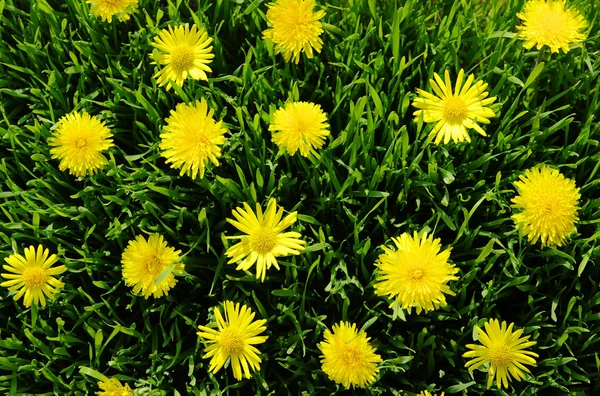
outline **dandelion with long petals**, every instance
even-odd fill
[[[478,337],[482,345],[468,344],[466,348],[473,349],[465,353],[462,357],[471,358],[465,365],[471,371],[483,365],[489,366],[487,386],[489,390],[495,378],[499,390],[503,386],[507,389],[511,376],[518,381],[526,377],[524,372],[531,373],[524,365],[535,365],[539,355],[526,349],[536,344],[536,341],[527,341],[531,336],[521,337],[523,330],[512,331],[515,324],[511,323],[507,329],[507,324],[503,320],[501,328],[499,321],[493,318],[484,324],[485,331],[476,326]]]
[[[160,136],[162,140],[159,146],[162,151],[162,156],[166,158],[166,162],[171,164],[171,168],[181,168],[180,176],[187,174],[194,180],[198,174],[203,179],[207,163],[212,162],[215,166],[219,165],[218,159],[221,155],[221,146],[225,141],[225,134],[227,130],[222,121],[216,122],[213,117],[214,111],[208,108],[207,102],[203,99],[192,104],[178,104],[175,111],[171,110],[171,117],[166,119],[167,125],[163,127],[163,132]]]
[[[519,30],[519,36],[525,40],[523,45],[526,49],[530,49],[535,46],[538,51],[545,46],[549,47],[553,53],[557,53],[561,48],[564,53],[569,52],[571,44],[576,44],[581,42],[587,37],[583,31],[588,25],[586,21],[575,8],[567,8],[565,0],[530,0],[525,3],[523,12],[516,14],[524,23],[520,26],[516,26]]]
[[[138,235],[135,240],[130,240],[122,255],[122,273],[127,285],[133,287],[133,292],[137,294],[141,293],[146,299],[151,295],[157,298],[168,295],[169,290],[174,287],[177,282],[174,276],[182,274],[184,270],[184,264],[179,263],[179,255],[181,251],[168,246],[162,235],[157,234],[153,234],[146,240],[143,235]]]
[[[60,160],[59,167],[61,171],[69,170],[70,174],[80,177],[94,174],[108,163],[107,158],[101,152],[113,146],[112,139],[112,134],[109,128],[105,126],[104,122],[86,112],[81,113],[75,112],[61,118],[53,136],[47,139],[51,148],[50,153],[53,158]]]
[[[111,22],[113,17],[117,17],[119,21],[126,21],[130,19],[130,14],[136,11],[138,7],[138,0],[87,0],[87,4],[91,4],[90,11],[94,16],[99,17],[104,21]]]
[[[68,269],[63,265],[52,267],[53,264],[57,262],[57,258],[55,254],[50,255],[48,250],[39,245],[36,252],[34,245],[24,249],[25,256],[15,253],[4,259],[7,265],[3,265],[3,269],[9,272],[0,274],[6,281],[0,283],[0,286],[8,288],[9,291],[17,291],[13,298],[16,301],[25,296],[23,302],[25,307],[29,307],[33,304],[46,306],[46,298],[53,299],[56,293],[64,287],[64,283],[54,277],[63,273]]]
[[[372,383],[376,380],[376,376],[379,370],[377,366],[382,360],[380,355],[376,354],[376,349],[372,347],[369,341],[370,339],[364,331],[357,331],[356,324],[347,322],[341,322],[333,326],[332,331],[325,330],[324,335],[324,341],[320,342],[318,346],[323,355],[321,357],[322,369],[332,381],[341,384],[346,388],[353,388],[358,387],[363,388]]]
[[[295,102],[285,104],[284,108],[279,108],[273,115],[269,128],[270,131],[274,132],[272,139],[277,146],[286,150],[289,155],[294,155],[298,150],[303,157],[309,156],[310,152],[322,147],[325,143],[325,139],[330,133],[326,114],[324,113],[319,105],[307,102]]]
[[[181,87],[188,76],[196,80],[208,80],[207,73],[212,71],[208,65],[215,56],[211,53],[213,47],[209,46],[212,40],[204,28],[199,29],[194,25],[190,28],[188,24],[173,28],[169,25],[168,29],[162,29],[159,35],[151,45],[164,53],[159,55],[158,63],[164,66],[155,76],[158,86],[162,86],[167,85],[166,89],[169,90],[173,82]]]
[[[285,60],[289,62],[291,58],[295,63],[299,63],[301,53],[305,52],[308,58],[312,58],[314,54],[313,50],[320,53],[323,43],[322,39],[319,37],[323,31],[322,24],[319,20],[325,16],[325,11],[321,10],[314,12],[315,0],[278,0],[267,5],[268,9],[266,16],[267,20],[271,27],[263,32],[264,38],[272,40],[275,44],[275,49],[276,53],[282,52]]]
[[[435,137],[435,144],[439,144],[443,140],[445,145],[452,139],[455,143],[465,141],[470,142],[471,138],[467,130],[473,129],[483,136],[487,136],[486,132],[477,123],[490,124],[489,118],[497,116],[491,108],[487,107],[495,101],[496,97],[486,98],[490,94],[486,91],[488,84],[478,81],[473,85],[475,75],[471,74],[464,82],[464,71],[462,68],[459,73],[453,90],[448,70],[444,72],[445,81],[435,72],[434,78],[429,81],[434,94],[417,88],[418,97],[411,104],[418,109],[413,114],[417,122],[422,116],[425,123],[436,123],[429,136]]]
[[[409,309],[415,307],[418,314],[423,310],[429,311],[446,304],[445,294],[456,295],[447,284],[448,281],[459,279],[455,275],[459,270],[453,265],[448,263],[451,248],[441,252],[440,238],[434,239],[425,232],[421,238],[415,231],[412,238],[407,232],[396,238],[391,238],[397,249],[396,251],[382,245],[384,253],[380,255],[376,266],[380,269],[374,286],[376,295],[386,295],[397,303],[402,309]],[[394,301],[390,306],[394,305]]]
[[[230,363],[235,379],[242,380],[242,375],[249,379],[252,371],[259,371],[261,360],[259,356],[261,352],[254,346],[263,343],[267,340],[268,336],[258,336],[266,330],[266,319],[254,320],[255,314],[249,307],[230,301],[225,301],[223,315],[219,309],[214,310],[216,321],[207,326],[198,326],[200,332],[196,333],[208,344],[204,352],[203,358],[211,358],[209,371],[215,374],[228,362]]]
[[[555,245],[560,246],[564,245],[568,235],[576,231],[575,223],[578,219],[577,214],[580,195],[574,181],[563,176],[558,170],[543,165],[540,167],[527,170],[524,175],[520,175],[520,180],[514,183],[519,195],[512,199],[513,205],[519,212],[512,216],[517,228],[522,229],[522,234],[526,236],[533,245],[540,239],[542,246]]]
[[[132,390],[128,384],[122,385],[120,381],[116,378],[112,377],[113,378],[106,378],[105,380],[98,382],[98,387],[102,390],[96,393],[97,395],[104,396],[133,396],[134,394]]]

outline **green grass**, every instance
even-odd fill
[[[320,369],[318,343],[336,321],[351,320],[367,330],[383,359],[378,381],[361,394],[413,394],[428,389],[449,394],[482,394],[487,374],[464,370],[466,345],[473,342],[473,328],[492,317],[513,322],[537,341],[538,364],[529,378],[495,394],[600,394],[600,150],[599,143],[600,5],[593,0],[574,1],[590,24],[588,40],[565,55],[525,50],[515,33],[523,0],[490,1],[472,0],[333,0],[319,3],[326,10],[323,52],[313,59],[287,65],[261,37],[266,25],[266,1],[221,0],[171,1],[144,0],[129,22],[104,23],[90,15],[84,1],[0,0],[0,259],[38,242],[55,252],[69,270],[63,277],[66,287],[49,307],[26,309],[3,289],[0,293],[0,394],[93,394],[99,373],[120,378],[143,394],[170,395],[330,394],[341,390]],[[427,314],[393,312],[384,299],[373,294],[374,263],[391,236],[427,229],[440,238],[460,272],[447,306]],[[417,87],[426,88],[429,77],[448,68],[454,76],[461,67],[489,83],[490,95],[498,97],[497,116],[487,128],[490,137],[474,136],[472,144],[429,145],[428,127],[413,122],[411,103]],[[513,183],[524,170],[542,162],[554,165],[582,189],[577,233],[560,249],[529,245],[510,220]],[[281,260],[282,270],[270,270],[264,284],[226,264],[224,253],[235,230],[224,221],[241,202],[264,204],[270,196],[300,217],[296,228],[311,245],[305,254]],[[228,369],[210,375],[195,331],[212,318],[211,308],[228,299],[247,303],[269,322],[261,369],[252,379],[236,382]],[[167,166],[157,147],[162,125],[175,105],[204,97],[229,129],[220,166],[195,182]],[[215,57],[209,82],[186,81],[183,88],[169,91],[155,86],[151,40],[164,26],[186,22],[204,25],[214,40]],[[58,170],[58,161],[51,159],[47,140],[60,116],[84,109],[106,121],[114,133],[116,146],[110,150],[110,163],[99,175],[78,180]],[[130,239],[157,231],[182,252],[187,271],[167,298],[145,300],[130,293],[121,276],[121,254]],[[318,159],[279,154],[268,133],[269,116],[288,99],[316,102],[328,113],[332,134]]]

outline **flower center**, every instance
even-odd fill
[[[74,145],[76,149],[81,149],[87,146],[88,143],[86,139],[82,138],[78,138],[77,140],[76,138]]]
[[[492,364],[498,366],[503,367],[507,367],[510,362],[512,362],[512,353],[509,347],[505,344],[502,344],[493,346],[488,349],[488,358]]]
[[[449,97],[444,100],[443,110],[443,114],[445,121],[451,125],[457,125],[461,123],[467,118],[467,107],[463,99],[459,97]]]
[[[243,336],[240,330],[235,328],[227,328],[221,331],[219,343],[221,348],[225,354],[229,356],[240,355],[243,351],[245,345]]]
[[[420,281],[423,277],[423,271],[420,269],[416,269],[412,271],[409,276],[411,280],[416,281]]]
[[[260,254],[264,254],[270,252],[277,244],[277,236],[271,228],[263,227],[252,235],[250,238],[250,243],[252,250],[253,250]]]
[[[25,284],[28,288],[37,288],[41,286],[46,283],[46,271],[41,267],[31,267],[24,270],[23,275],[23,280]]]
[[[148,273],[159,273],[162,271],[163,263],[161,259],[155,255],[154,255],[147,257],[144,263],[146,269]]]
[[[359,365],[361,361],[361,355],[359,351],[352,345],[346,344],[340,351],[340,358],[343,363],[344,367],[355,367]]]
[[[171,53],[171,65],[177,70],[183,71],[184,70],[189,70],[193,65],[195,58],[194,53],[191,47],[187,46],[179,46],[174,49]]]

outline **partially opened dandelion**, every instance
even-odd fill
[[[153,46],[163,52],[159,57],[158,63],[164,66],[155,76],[158,86],[162,86],[167,85],[166,89],[169,90],[174,82],[181,87],[188,76],[196,80],[208,80],[207,73],[212,71],[208,65],[215,56],[211,53],[213,47],[210,44],[212,40],[204,28],[199,29],[194,25],[190,28],[188,24],[174,28],[170,26],[166,29],[161,30],[159,36],[154,38]]]
[[[51,147],[50,152],[52,157],[60,160],[59,167],[61,171],[69,170],[70,174],[80,177],[93,174],[108,164],[107,158],[101,153],[114,145],[112,141],[112,133],[105,123],[94,116],[90,116],[87,112],[80,113],[74,112],[61,118],[52,137],[48,138],[48,143]]]
[[[325,11],[321,10],[314,12],[315,0],[277,0],[267,5],[268,9],[266,16],[267,22],[272,26],[263,32],[264,37],[271,40],[275,43],[275,49],[276,53],[282,52],[285,60],[289,62],[291,58],[295,63],[299,62],[301,53],[305,52],[308,58],[312,58],[314,54],[313,50],[320,53],[323,43],[322,39],[319,37],[323,31],[322,25],[320,21],[325,15]]]
[[[117,18],[120,21],[126,21],[130,19],[130,14],[136,11],[138,7],[138,0],[87,0],[87,3],[90,4],[90,11],[94,16],[99,17],[104,21],[111,22],[113,17]]]
[[[102,396],[133,396],[134,394],[132,390],[128,384],[123,385],[117,378],[111,377],[113,378],[106,378],[105,380],[98,382],[98,387],[102,390],[96,393],[97,395]]]
[[[382,245],[384,253],[380,255],[376,265],[379,269],[374,287],[376,295],[386,295],[394,301],[390,307],[397,303],[399,307],[405,309],[416,308],[417,313],[436,309],[441,305],[446,305],[445,294],[456,295],[447,284],[448,281],[459,279],[455,275],[459,270],[453,265],[448,263],[451,248],[440,252],[441,246],[439,238],[434,240],[432,236],[424,233],[421,237],[415,232],[412,238],[407,232],[396,238],[391,238],[397,249],[396,251]]]
[[[375,349],[369,342],[370,339],[364,331],[357,331],[356,324],[343,321],[333,326],[332,331],[325,330],[324,335],[325,340],[319,343],[318,347],[322,354],[321,359],[323,372],[325,372],[331,380],[342,385],[346,388],[353,388],[358,387],[363,388],[372,383],[376,380],[376,376],[379,370],[377,366],[382,361],[381,356],[377,354]]]
[[[488,84],[478,81],[474,84],[474,75],[470,74],[464,82],[464,71],[462,68],[459,73],[453,90],[448,69],[444,74],[444,81],[436,72],[430,82],[434,94],[417,88],[418,97],[411,104],[418,109],[413,114],[418,122],[422,116],[424,123],[436,123],[429,135],[435,138],[435,144],[442,142],[446,145],[451,139],[455,142],[472,141],[467,129],[473,129],[483,136],[487,136],[486,132],[477,123],[490,124],[489,118],[497,116],[495,112],[488,106],[495,102],[496,97],[486,97],[490,94],[486,91]]]
[[[274,265],[279,271],[279,267],[276,257],[300,254],[304,249],[306,242],[300,239],[302,235],[297,232],[282,232],[297,221],[297,212],[292,212],[282,219],[284,209],[277,206],[275,198],[271,198],[264,213],[260,205],[256,203],[256,214],[246,202],[243,208],[237,207],[232,213],[236,220],[227,218],[228,222],[247,235],[228,237],[234,239],[242,239],[239,243],[229,248],[225,253],[227,257],[231,258],[228,263],[238,263],[237,269],[246,271],[256,264],[256,277],[264,281],[267,269]]]
[[[487,366],[488,372],[487,388],[489,389],[495,379],[499,390],[503,385],[506,389],[512,376],[516,381],[527,378],[524,372],[531,373],[524,365],[535,365],[539,355],[526,349],[536,344],[536,341],[527,341],[531,336],[521,337],[523,330],[512,331],[514,324],[512,323],[508,326],[503,320],[501,328],[499,321],[494,318],[484,324],[485,331],[476,325],[475,329],[482,345],[468,344],[466,348],[473,349],[465,353],[462,357],[471,358],[465,365],[471,371],[483,365]]]
[[[511,216],[517,226],[533,245],[539,240],[543,246],[548,245],[555,245],[560,246],[564,245],[567,237],[576,230],[575,223],[578,219],[577,214],[579,208],[578,201],[580,197],[579,190],[573,180],[564,177],[558,170],[544,165],[524,171],[526,173],[520,176],[520,180],[514,183],[519,195],[512,199],[513,206],[518,212]]]
[[[250,379],[252,371],[259,371],[261,362],[260,351],[254,346],[263,343],[267,340],[268,336],[258,336],[266,330],[266,319],[254,320],[255,314],[249,307],[230,301],[225,301],[222,315],[218,307],[214,311],[216,322],[211,323],[207,326],[198,326],[199,330],[198,335],[209,345],[205,348],[203,358],[211,358],[209,372],[216,373],[229,361],[235,378],[241,381],[243,376]]]
[[[17,291],[13,298],[16,302],[24,295],[23,303],[25,307],[29,307],[33,304],[46,306],[46,298],[53,299],[56,293],[64,287],[64,283],[54,277],[63,273],[68,269],[63,265],[52,267],[53,264],[57,262],[57,258],[55,254],[50,255],[50,251],[39,244],[36,252],[34,245],[24,249],[25,256],[15,253],[4,259],[6,263],[2,268],[9,273],[0,274],[6,280],[0,284],[0,286],[8,288],[9,291]]]
[[[122,255],[122,273],[127,285],[132,287],[135,294],[141,293],[146,299],[152,295],[156,298],[167,295],[170,289],[174,287],[177,282],[174,276],[182,274],[184,270],[184,264],[179,263],[179,255],[181,251],[168,246],[162,235],[157,234],[153,234],[146,240],[143,235],[138,235],[134,240],[130,240]]]
[[[524,22],[521,26],[516,26],[519,30],[519,35],[524,41],[523,45],[526,49],[530,49],[535,46],[537,50],[541,50],[544,46],[548,46],[553,53],[557,53],[561,49],[565,54],[570,50],[570,46],[581,42],[587,37],[583,31],[588,25],[586,21],[576,8],[566,6],[566,1],[562,0],[529,0],[525,4],[522,12],[516,15]]]

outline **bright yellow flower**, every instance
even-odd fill
[[[277,110],[272,117],[269,130],[275,132],[272,137],[273,141],[278,147],[286,149],[289,155],[293,155],[299,150],[302,156],[307,157],[313,149],[321,148],[324,145],[325,139],[330,133],[326,115],[321,109],[320,105],[307,102],[292,102]]]
[[[214,111],[208,108],[207,102],[203,99],[190,105],[179,103],[175,110],[171,110],[171,117],[166,119],[167,125],[163,127],[163,132],[160,136],[162,140],[159,148],[163,150],[162,156],[166,158],[166,162],[171,164],[171,168],[181,168],[180,176],[187,174],[194,180],[199,173],[200,178],[204,177],[206,165],[209,160],[216,166],[220,165],[217,159],[222,155],[220,147],[225,141],[224,133],[228,132],[222,121],[215,122],[213,118]]]
[[[130,240],[122,255],[122,273],[127,285],[133,287],[133,291],[136,295],[141,292],[146,299],[151,295],[157,298],[168,295],[169,290],[174,287],[177,282],[173,274],[181,275],[184,270],[184,264],[178,264],[180,251],[168,246],[162,235],[154,234],[149,237],[148,242],[142,235],[138,235],[135,240]],[[168,275],[164,275],[168,270]]]
[[[166,66],[159,71],[155,76],[158,86],[162,86],[167,85],[166,89],[169,90],[173,81],[181,87],[188,75],[197,80],[208,80],[206,72],[213,72],[207,65],[212,62],[214,56],[211,52],[213,47],[209,46],[212,41],[204,28],[197,29],[194,24],[190,30],[188,23],[183,26],[179,26],[174,29],[170,26],[166,29],[161,30],[159,36],[154,39],[152,46],[164,52],[164,54],[160,54],[159,63]]]
[[[535,168],[525,171],[525,175],[520,175],[520,180],[514,183],[519,195],[512,199],[513,207],[522,211],[512,216],[517,228],[522,228],[523,235],[527,236],[528,240],[534,245],[540,239],[543,246],[548,245],[562,246],[567,236],[576,230],[575,223],[578,219],[577,214],[580,195],[574,181],[566,178],[556,170],[543,165],[539,168]]]
[[[267,4],[268,10],[266,15],[268,23],[273,26],[263,32],[264,37],[271,40],[276,44],[275,49],[276,53],[282,52],[286,61],[288,61],[293,57],[294,62],[298,63],[300,59],[300,54],[304,51],[309,58],[313,58],[313,49],[317,52],[321,51],[323,42],[319,36],[323,31],[322,24],[318,21],[325,16],[325,11],[321,10],[314,13],[315,0],[275,0],[277,1]]]
[[[551,51],[555,53],[562,49],[565,54],[570,50],[569,45],[581,42],[586,38],[586,34],[581,32],[587,27],[587,22],[579,13],[575,8],[566,8],[566,2],[563,0],[529,0],[525,5],[522,13],[516,14],[523,22],[523,26],[516,26],[520,31],[519,35],[525,40],[523,45],[527,50],[535,46],[539,50],[544,46],[550,47]]]
[[[453,93],[450,77],[448,70],[444,72],[445,82],[436,72],[430,82],[435,95],[420,89],[416,89],[419,96],[413,101],[412,105],[419,109],[413,113],[417,122],[422,116],[425,123],[436,123],[429,136],[436,136],[435,144],[439,144],[443,140],[446,145],[452,139],[455,143],[465,141],[470,142],[471,138],[466,129],[474,129],[483,136],[487,136],[485,132],[477,123],[490,124],[489,118],[497,116],[488,106],[495,101],[497,97],[485,98],[489,95],[486,91],[488,84],[480,81],[473,84],[474,75],[469,75],[463,86],[464,70],[460,69]]]
[[[445,392],[443,392],[439,395],[435,394],[432,395],[429,391],[425,390],[418,394],[418,396],[444,396]]]
[[[382,361],[380,355],[376,354],[376,350],[368,342],[370,339],[364,331],[357,332],[356,324],[347,322],[341,322],[333,326],[332,332],[326,329],[324,333],[324,341],[320,342],[318,346],[319,350],[324,354],[321,357],[322,369],[332,381],[341,384],[346,388],[365,387],[376,380],[376,375],[379,371],[377,364]]]
[[[465,353],[462,357],[473,358],[464,365],[472,371],[484,364],[489,366],[489,374],[486,388],[490,389],[495,377],[497,380],[497,386],[499,390],[502,385],[508,389],[508,383],[511,379],[511,376],[518,381],[525,378],[523,371],[530,372],[524,365],[536,365],[535,358],[539,357],[536,353],[524,350],[534,345],[536,341],[531,341],[527,342],[530,336],[521,337],[523,330],[512,331],[514,323],[511,323],[507,329],[507,324],[503,320],[501,328],[498,320],[492,319],[485,323],[485,332],[477,326],[475,327],[479,340],[483,345],[468,344],[467,348],[474,349]]]
[[[209,372],[216,373],[224,366],[226,362],[230,361],[235,379],[242,380],[242,370],[245,377],[250,379],[252,371],[259,371],[261,360],[259,356],[260,352],[254,345],[263,344],[269,336],[257,336],[266,330],[265,324],[267,320],[261,319],[253,322],[255,315],[250,308],[244,305],[240,308],[240,304],[227,300],[224,304],[224,312],[223,316],[218,308],[214,310],[216,321],[207,326],[197,326],[201,331],[196,334],[210,345],[206,347],[203,358],[211,358]]]
[[[232,213],[236,220],[226,218],[228,222],[247,235],[228,237],[228,239],[241,239],[241,241],[227,250],[225,254],[231,258],[229,264],[239,262],[237,270],[249,270],[256,262],[256,278],[264,282],[266,272],[272,265],[279,269],[276,257],[300,254],[304,249],[306,242],[300,239],[301,234],[297,232],[282,232],[297,221],[297,212],[289,213],[282,221],[283,207],[277,208],[276,199],[270,198],[264,215],[260,205],[256,203],[256,215],[248,204],[244,203],[244,208],[237,207]]]
[[[135,12],[138,7],[138,0],[87,0],[87,4],[91,4],[90,11],[94,16],[99,17],[104,21],[112,22],[112,17],[117,17],[121,21],[126,21],[130,19],[130,15],[128,14]]]
[[[111,130],[101,121],[95,116],[90,116],[86,111],[81,114],[74,112],[60,119],[54,135],[48,139],[49,145],[54,147],[50,150],[52,157],[60,160],[59,169],[62,171],[68,169],[70,174],[80,177],[93,174],[104,166],[109,162],[101,152],[113,146]]]
[[[24,295],[24,307],[30,307],[32,303],[39,305],[46,306],[46,297],[52,300],[54,296],[65,284],[57,279],[53,276],[64,273],[67,269],[63,264],[56,267],[51,267],[57,260],[55,253],[49,256],[49,250],[39,245],[36,252],[34,245],[25,249],[25,257],[19,254],[12,254],[4,260],[9,265],[3,265],[4,270],[10,272],[0,274],[6,281],[2,282],[0,286],[7,287],[9,291],[18,291],[13,297],[15,301]]]
[[[106,396],[133,396],[134,394],[130,387],[126,384],[123,386],[118,379],[113,377],[100,382],[98,382],[98,387],[103,391],[96,392],[97,395]]]
[[[459,270],[447,262],[450,255],[450,248],[440,253],[440,239],[434,239],[426,233],[421,237],[415,232],[412,238],[407,232],[392,240],[399,250],[395,251],[383,245],[384,253],[379,256],[379,260],[376,265],[380,270],[376,278],[375,291],[376,295],[386,295],[393,299],[402,309],[409,309],[414,306],[418,314],[423,310],[428,311],[436,309],[441,305],[447,305],[444,294],[455,295],[446,283],[451,280],[457,280],[456,274]]]

